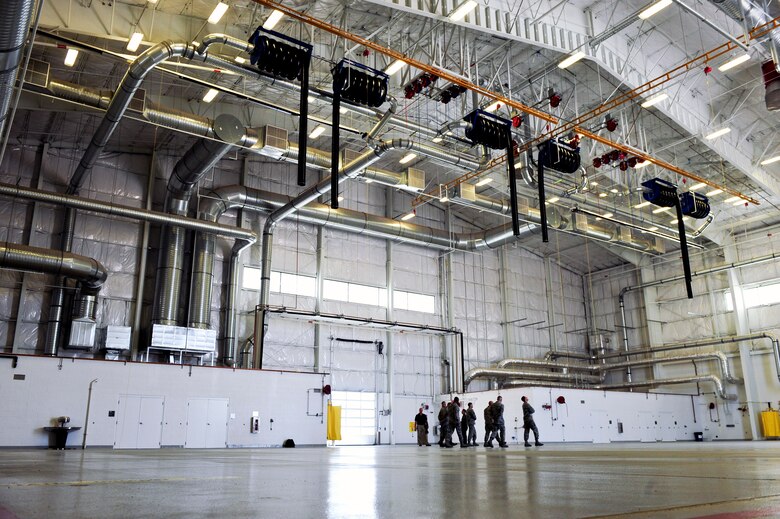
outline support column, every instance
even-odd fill
[[[503,354],[504,358],[511,358],[518,355],[513,350],[513,335],[514,327],[510,322],[508,280],[509,275],[507,247],[501,247],[499,250],[499,279],[501,298],[500,302],[502,317],[503,345]]]
[[[395,398],[394,347],[393,340],[395,334],[391,331],[387,331],[386,336],[385,351],[387,362],[387,372],[388,382],[387,386],[388,396],[389,436],[391,445],[395,445],[395,440],[394,419],[393,415]],[[386,319],[391,322],[394,322],[394,305],[393,292],[394,288],[393,255],[393,244],[391,240],[386,240],[386,288],[387,300]],[[394,203],[394,190],[391,188],[386,188],[386,215],[392,219]]]
[[[552,262],[549,256],[544,259],[545,282],[548,322],[547,324],[549,333],[550,346],[550,350],[554,352],[558,351],[556,328],[555,315],[553,300],[552,267]]]
[[[659,307],[657,300],[657,287],[649,287],[642,289],[642,296],[644,301],[645,319],[647,327],[647,343],[651,346],[655,346],[664,344],[663,332],[661,325],[661,319]],[[639,271],[639,279],[640,283],[650,282],[656,280],[655,269],[651,266],[640,266]],[[664,378],[661,372],[662,367],[656,364],[652,368],[652,372],[653,378]],[[623,324],[628,327],[628,322]]]
[[[751,439],[757,440],[762,438],[759,425],[760,404],[759,400],[760,396],[755,374],[753,370],[752,359],[750,352],[753,345],[743,342],[738,343],[740,361],[742,368],[742,376],[744,383],[745,400],[747,405]],[[728,269],[728,276],[734,311],[735,326],[737,335],[743,335],[751,333],[750,325],[745,305],[741,279],[741,273],[739,269]],[[732,238],[725,243],[723,248],[726,262],[731,263],[738,261],[737,242]]]
[[[323,290],[324,286],[324,278],[323,274],[324,264],[324,247],[323,226],[317,226],[316,253],[316,287],[315,312],[320,312],[322,308],[322,304],[324,296]],[[324,364],[324,350],[323,346],[325,343],[323,336],[324,328],[318,320],[314,324],[314,364],[313,368],[315,372],[320,372]]]
[[[19,293],[19,298],[14,329],[14,336],[12,346],[12,353],[18,353],[22,341],[21,332],[21,327],[28,286],[28,272],[22,272],[22,282]],[[44,143],[41,147],[39,153],[36,158],[35,169],[35,188],[39,190],[43,188],[43,172],[47,162],[49,147],[49,143]],[[24,232],[23,244],[28,245],[39,246],[44,244],[34,243],[33,234],[40,218],[39,211],[39,203],[34,201],[29,227]]]
[[[141,235],[139,265],[134,298],[135,304],[133,316],[133,321],[131,333],[131,341],[130,360],[137,360],[139,349],[141,330],[141,326],[143,307],[143,303],[150,232],[150,222],[143,222]],[[145,207],[148,211],[152,209],[154,187],[157,165],[157,155],[153,150],[148,170],[149,170],[147,183]]]

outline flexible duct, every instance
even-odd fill
[[[24,43],[27,36],[34,3],[34,0],[4,0],[0,4],[0,135],[4,135],[10,112],[11,103],[19,69],[21,62]]]
[[[88,257],[60,251],[22,245],[0,242],[0,267],[64,276],[78,280],[84,290],[93,295],[99,291],[107,277],[107,271],[103,265],[96,260]]]
[[[167,194],[165,200],[165,211],[169,213],[184,216],[188,215],[190,199],[198,183],[236,143],[240,142],[244,134],[244,129],[237,118],[231,115],[224,114],[215,118],[212,132],[219,141],[203,139],[197,141],[182,157],[174,168],[167,185]],[[186,235],[185,229],[177,226],[164,226],[161,232],[153,312],[153,323],[176,325],[180,297]]]

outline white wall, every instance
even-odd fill
[[[229,417],[227,431],[227,445],[233,447],[279,446],[286,438],[292,438],[299,445],[325,445],[326,427],[323,416],[307,416],[307,390],[322,387],[323,375],[318,374],[275,371],[236,370],[223,368],[22,356],[14,369],[10,359],[0,359],[0,392],[3,396],[3,404],[0,408],[0,446],[47,446],[48,437],[41,427],[52,425],[51,420],[60,416],[71,416],[71,426],[83,427],[69,437],[68,446],[80,446],[84,430],[89,383],[94,379],[87,434],[87,446],[113,446],[115,439],[116,422],[121,418],[118,403],[121,395],[160,396],[164,398],[164,413],[161,443],[165,446],[181,447],[185,445],[186,435],[187,400],[191,398],[221,398],[229,400]],[[259,411],[260,426],[258,435],[250,433],[250,420],[253,411]],[[116,417],[110,417],[108,411],[115,411]],[[25,376],[23,380],[14,380],[21,375]]]

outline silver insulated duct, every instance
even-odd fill
[[[213,126],[213,134],[219,141],[204,139],[199,139],[177,163],[169,179],[164,207],[167,213],[183,216],[188,214],[190,201],[198,183],[234,145],[240,143],[245,133],[240,121],[232,115],[223,114],[215,118]],[[179,306],[185,249],[186,230],[179,226],[165,225],[161,232],[153,312],[153,322],[158,324],[173,325],[178,324],[177,313]]]
[[[28,30],[33,8],[34,0],[3,0],[0,4],[0,135],[4,134],[10,113],[10,107],[19,67],[21,62],[24,43]]]
[[[88,257],[54,250],[15,244],[0,241],[0,267],[5,268],[57,275],[77,279],[81,285],[83,291],[89,293],[93,296],[100,290],[107,277],[107,271],[103,265],[96,260]]]

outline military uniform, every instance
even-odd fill
[[[445,447],[447,442],[448,424],[449,419],[448,414],[448,410],[446,406],[440,408],[438,415],[439,427],[439,441],[438,443],[440,447]]]
[[[483,414],[485,423],[485,428],[484,447],[492,447],[492,439],[491,437],[493,430],[492,404],[487,406],[484,410]]]
[[[468,426],[468,434],[466,440],[467,445],[477,446],[477,435],[475,426],[477,417],[475,411],[471,408],[466,411]]]
[[[505,440],[505,426],[503,414],[504,412],[504,403],[496,401],[492,407],[492,415],[494,424],[491,439],[491,443],[493,439],[498,439],[500,447],[507,447]]]
[[[523,414],[524,442],[525,447],[529,447],[532,445],[528,442],[529,436],[529,432],[533,431],[536,446],[544,445],[539,442],[539,432],[532,415],[534,414],[535,410],[528,402],[524,402],[522,406]]]
[[[455,444],[452,440],[452,433],[456,431],[458,438],[459,442],[462,447],[465,447],[465,445],[460,426],[460,408],[459,404],[453,401],[451,405],[451,410],[449,414],[449,425],[450,429],[448,432],[448,437],[450,445]]]

